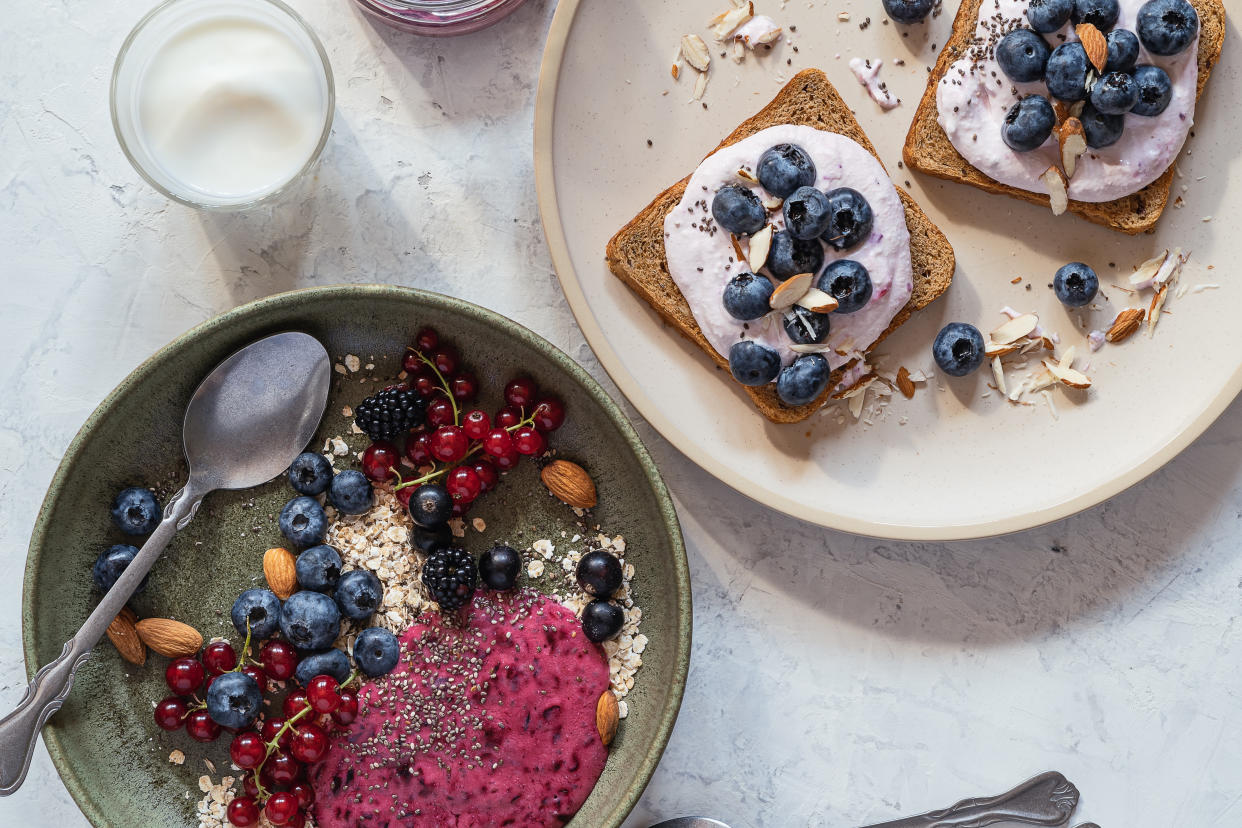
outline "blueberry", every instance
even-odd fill
[[[783,212],[787,231],[795,238],[806,240],[813,239],[821,235],[828,229],[830,205],[824,193],[812,187],[801,187],[784,201]]]
[[[614,637],[619,633],[625,622],[624,612],[621,607],[611,602],[603,600],[594,600],[585,607],[582,614],[583,631],[587,639],[595,643],[601,643]]]
[[[813,185],[816,177],[816,167],[804,149],[796,145],[787,143],[777,145],[767,150],[760,156],[756,169],[756,175],[762,185],[770,194],[784,199],[800,187]]]
[[[818,273],[823,266],[824,256],[823,247],[817,239],[796,239],[785,229],[773,233],[771,245],[766,263],[769,272],[779,280],[784,281],[802,273]]]
[[[944,326],[935,338],[932,349],[933,356],[938,366],[947,374],[957,377],[966,376],[979,368],[985,358],[985,345],[982,335],[976,327],[965,323],[953,322]]]
[[[106,593],[116,582],[130,563],[136,556],[139,550],[131,545],[118,544],[110,547],[98,556],[92,568],[92,578],[96,589]],[[146,588],[149,576],[143,578],[134,594],[140,593]]]
[[[1045,78],[1049,93],[1054,97],[1069,102],[1083,100],[1087,97],[1086,78],[1091,65],[1081,42],[1073,41],[1061,44],[1053,50],[1046,65]]]
[[[1090,94],[1090,102],[1098,111],[1107,114],[1119,115],[1129,111],[1138,103],[1139,97],[1138,88],[1131,75],[1121,72],[1112,72],[1105,75],[1094,85]]]
[[[1107,32],[1115,25],[1120,13],[1118,0],[1075,0],[1071,19],[1075,24],[1090,23],[1102,32]]]
[[[758,319],[771,311],[770,298],[774,290],[772,283],[766,277],[749,272],[742,272],[733,276],[726,285],[723,292],[723,304],[730,316],[738,320],[747,321]]]
[[[1140,46],[1138,37],[1131,31],[1123,29],[1114,29],[1106,35],[1107,51],[1104,72],[1130,72],[1134,69],[1139,53]]]
[[[1153,54],[1163,56],[1175,55],[1185,50],[1196,37],[1199,27],[1198,15],[1192,5],[1185,0],[1150,0],[1139,9],[1137,21],[1137,33],[1144,47]]]
[[[1069,21],[1074,9],[1074,0],[1030,0],[1026,13],[1029,24],[1034,31],[1044,34],[1048,34],[1058,31]]]
[[[1040,95],[1028,95],[1014,104],[1006,114],[1002,128],[1002,138],[1009,147],[1018,152],[1026,152],[1034,150],[1046,142],[1051,135],[1056,119],[1054,110],[1048,99]]]
[[[826,358],[819,354],[807,354],[797,358],[788,366],[781,370],[777,379],[777,392],[780,399],[786,404],[792,406],[799,406],[817,399],[827,386],[831,375],[830,367]]]
[[[434,529],[429,529],[416,525],[411,529],[411,544],[420,552],[425,555],[429,555],[442,548],[450,546],[452,541],[451,532],[446,524]]]
[[[395,667],[399,660],[400,650],[396,637],[386,629],[373,627],[362,631],[356,638],[353,649],[353,658],[359,670],[370,678],[387,674]]]
[[[1092,105],[1088,103],[1080,114],[1079,119],[1082,124],[1088,146],[1094,148],[1102,148],[1114,144],[1121,137],[1124,127],[1124,115],[1103,113],[1099,111]]]
[[[248,631],[253,640],[262,641],[274,635],[279,627],[281,612],[281,604],[278,597],[268,589],[253,588],[242,592],[233,605],[231,612],[231,619],[239,634],[244,637]]]
[[[483,552],[478,563],[481,580],[486,587],[493,590],[510,590],[515,586],[521,566],[521,555],[510,546],[498,544]]]
[[[826,339],[830,331],[830,314],[814,312],[802,307],[795,305],[788,310],[783,317],[782,322],[783,328],[792,342],[803,345],[820,344]]]
[[[890,18],[899,23],[916,23],[925,20],[933,8],[934,0],[883,0],[883,7]]]
[[[206,703],[207,711],[212,720],[221,726],[236,729],[248,728],[255,720],[262,706],[262,693],[256,680],[243,672],[228,672],[218,676],[211,682],[206,694]]]
[[[1000,67],[1010,79],[1016,82],[1030,82],[1042,79],[1051,50],[1042,37],[1031,29],[1019,28],[1008,33],[1000,40],[995,50],[995,57]]]
[[[594,550],[583,555],[577,565],[576,576],[578,585],[589,594],[597,598],[608,598],[621,588],[623,580],[622,565],[616,556],[604,550]]]
[[[305,452],[297,457],[290,466],[288,473],[289,481],[294,490],[301,494],[311,496],[318,495],[326,491],[332,480],[334,472],[332,466],[323,455],[313,452]]]
[[[781,368],[781,358],[775,350],[752,340],[742,340],[731,346],[729,353],[730,371],[736,380],[745,386],[758,386],[766,384],[776,378]]]
[[[817,288],[832,295],[838,302],[838,307],[835,313],[844,314],[853,313],[865,307],[872,297],[873,285],[866,268],[858,262],[846,258],[832,262],[817,281]]]
[[[160,523],[162,516],[161,510],[153,492],[145,488],[133,487],[124,489],[116,495],[111,506],[111,516],[114,523],[122,532],[131,535],[149,535]]]
[[[829,224],[821,238],[833,248],[839,251],[849,249],[869,237],[874,219],[872,208],[864,196],[853,188],[841,187],[829,191],[825,194],[829,204]]]
[[[341,574],[342,560],[338,551],[330,545],[317,545],[306,550],[297,557],[295,567],[297,582],[302,589],[324,592],[331,592],[335,590]]]
[[[330,597],[318,592],[304,590],[295,593],[286,600],[280,614],[280,628],[285,638],[296,647],[303,650],[322,650],[330,646],[340,633],[341,614],[336,602]]]
[[[362,472],[353,469],[340,472],[332,479],[328,493],[328,500],[337,510],[345,514],[361,514],[370,509],[374,501],[374,494],[372,484]]]
[[[1071,262],[1061,267],[1054,276],[1053,285],[1056,297],[1065,305],[1072,308],[1082,307],[1090,303],[1097,295],[1099,284],[1097,275],[1092,268],[1082,262]]]
[[[716,223],[725,230],[738,235],[751,235],[759,231],[767,222],[767,213],[757,195],[749,188],[736,185],[726,185],[717,192],[713,199],[711,209]]]
[[[294,677],[296,681],[304,687],[318,675],[327,675],[333,677],[339,683],[344,682],[352,672],[352,666],[349,656],[340,649],[328,649],[323,651],[304,656],[299,662],[295,670]]]
[[[1172,96],[1172,83],[1167,73],[1162,69],[1153,65],[1141,65],[1134,70],[1133,76],[1138,92],[1138,101],[1130,111],[1136,115],[1149,117],[1159,115],[1167,108]]]
[[[279,514],[278,525],[283,535],[296,545],[302,547],[312,546],[322,542],[327,530],[327,520],[324,510],[316,500],[307,496],[299,496],[289,501]]]
[[[418,486],[409,500],[408,508],[415,524],[424,528],[436,529],[445,525],[452,515],[453,503],[451,496],[445,487],[437,484],[429,483]]]
[[[370,618],[382,603],[383,593],[382,585],[376,576],[367,570],[351,570],[341,576],[334,594],[336,601],[343,615],[351,620],[364,621]]]

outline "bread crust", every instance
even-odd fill
[[[910,168],[940,178],[967,184],[991,193],[1006,195],[1049,207],[1049,196],[999,183],[976,168],[960,155],[937,120],[936,88],[952,64],[969,49],[983,0],[963,0],[955,19],[950,37],[940,54],[914,117],[903,148],[903,159]],[[1107,202],[1070,201],[1068,211],[1092,222],[1132,235],[1151,231],[1167,205],[1174,171],[1171,165],[1159,178],[1133,194]],[[1221,53],[1225,31],[1225,9],[1222,0],[1190,0],[1200,18],[1197,98],[1201,96],[1211,72]]]
[[[728,361],[711,346],[699,327],[685,299],[669,274],[664,246],[664,218],[681,201],[689,176],[660,193],[609,241],[605,257],[612,272],[642,298],[673,328],[700,348],[722,369],[728,372]],[[798,72],[767,106],[738,126],[713,152],[776,124],[806,125],[847,136],[876,156],[875,150],[848,108],[822,71],[810,69]],[[910,233],[914,290],[910,299],[877,340],[877,344],[908,319],[913,312],[926,306],[949,287],[955,267],[955,256],[947,238],[904,190],[896,187],[906,212],[906,223]],[[801,406],[787,406],[777,396],[774,384],[755,387],[741,386],[764,417],[775,423],[787,424],[803,421],[826,403],[848,365],[835,371],[827,388],[816,400]]]

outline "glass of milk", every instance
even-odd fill
[[[145,16],[125,40],[115,64],[111,88],[111,115],[121,147],[138,172],[156,189],[176,201],[199,208],[232,209],[248,207],[274,199],[315,165],[328,139],[334,111],[334,87],[330,64],[321,42],[300,16],[279,0],[167,0]]]

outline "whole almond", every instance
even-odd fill
[[[1145,316],[1145,310],[1141,308],[1127,308],[1119,312],[1112,325],[1105,335],[1106,342],[1117,343],[1126,339],[1138,330]]]
[[[1090,23],[1080,23],[1075,26],[1075,33],[1079,38],[1090,61],[1098,73],[1103,73],[1107,60],[1107,45],[1106,36],[1094,25]]]
[[[619,724],[619,705],[617,699],[612,690],[608,688],[599,698],[596,709],[596,725],[602,742],[605,746],[609,746],[615,738]]]
[[[910,400],[914,396],[916,389],[915,383],[911,380],[909,372],[903,365],[898,370],[896,377],[896,384],[904,397]]]
[[[136,617],[131,610],[125,608],[115,617],[106,630],[106,634],[125,661],[140,666],[145,664],[146,654],[146,648],[139,635],[135,626]]]
[[[271,590],[282,601],[287,600],[297,589],[296,566],[296,560],[293,554],[286,549],[277,547],[266,550],[263,560],[263,570],[265,578]]]
[[[594,507],[597,502],[597,494],[595,486],[589,475],[580,465],[564,460],[555,460],[544,467],[541,473],[541,480],[553,495],[569,506],[586,509]]]
[[[192,627],[179,621],[163,618],[151,618],[138,621],[135,625],[137,632],[143,643],[159,654],[171,658],[185,657],[195,655],[201,648],[204,642],[201,634]]]

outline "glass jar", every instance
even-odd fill
[[[390,25],[400,29],[422,35],[447,36],[469,33],[490,26],[516,10],[526,0],[354,0],[362,10]]]

